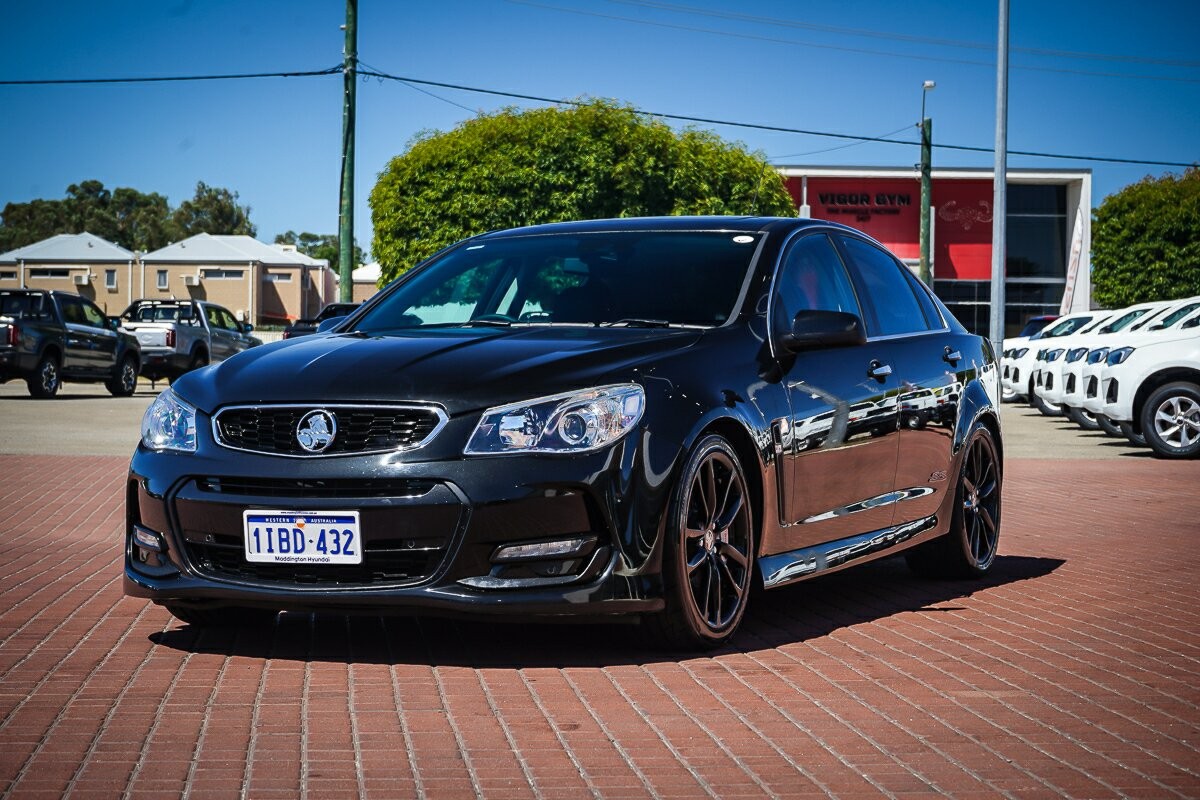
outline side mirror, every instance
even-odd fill
[[[346,316],[330,317],[322,321],[317,325],[316,333],[321,333],[329,331],[338,326],[341,322],[345,320]]]
[[[108,327],[112,330],[117,331],[121,325],[120,318],[113,316],[106,317]]]
[[[254,330],[254,326],[249,323],[240,323],[243,333],[250,333]]]
[[[821,347],[833,347],[852,346],[864,344],[866,339],[862,323],[858,316],[845,312],[817,310],[797,312],[790,330],[782,336],[781,341],[784,348],[790,352],[794,352]]]

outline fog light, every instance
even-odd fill
[[[494,552],[491,559],[493,563],[560,558],[569,558],[583,554],[590,550],[596,541],[596,536],[583,536],[565,539],[516,545],[502,546]]]
[[[160,535],[156,532],[138,525],[134,525],[133,528],[134,537],[139,547],[157,552],[162,552],[167,549]]]

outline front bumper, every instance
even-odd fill
[[[128,482],[124,588],[127,594],[157,602],[202,607],[232,606],[301,611],[539,616],[595,616],[651,612],[662,608],[658,550],[672,470],[648,469],[649,433],[636,431],[600,453],[575,456],[518,455],[417,460],[437,454],[418,451],[403,454],[295,459],[228,451],[215,445],[205,430],[196,454],[152,452],[140,447],[133,458]],[[363,558],[362,566],[251,564],[244,557],[242,514],[246,509],[360,511]],[[497,562],[500,547],[586,537],[589,548],[566,557]],[[437,440],[462,439],[462,420],[452,420]],[[147,540],[159,542],[160,549],[144,546]]]

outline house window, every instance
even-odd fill
[[[16,280],[17,274],[15,270],[0,270],[0,280]]]
[[[244,276],[245,270],[217,269],[205,269],[200,271],[202,279],[231,280],[241,280]]]
[[[292,274],[290,273],[267,273],[265,278],[267,282],[292,282]]]
[[[31,269],[29,274],[31,278],[52,279],[66,279],[70,278],[70,269],[64,269],[37,268],[39,269]]]
[[[157,270],[157,289],[164,291],[168,289],[168,270]]]
[[[117,290],[117,273],[116,269],[105,269],[105,285],[107,290]]]

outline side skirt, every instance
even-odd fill
[[[771,588],[814,576],[894,549],[920,534],[933,529],[939,520],[935,514],[926,518],[900,525],[860,534],[820,545],[758,558],[758,565],[766,588]]]

